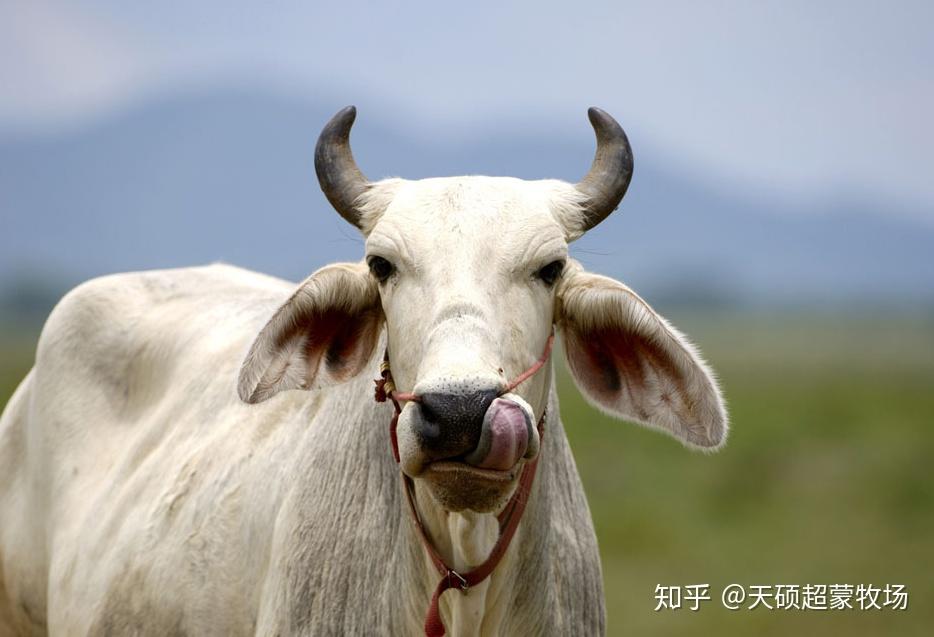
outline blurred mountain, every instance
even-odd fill
[[[313,144],[322,125],[342,104],[329,95],[311,102],[266,92],[222,89],[152,101],[78,131],[49,136],[0,140],[0,299],[26,298],[36,306],[28,281],[60,281],[62,288],[102,273],[225,261],[297,280],[327,261],[360,259],[363,241],[328,206],[313,177]],[[808,306],[839,303],[865,306],[931,304],[934,300],[934,227],[889,204],[852,196],[788,208],[769,196],[750,194],[748,188],[706,187],[702,167],[692,172],[641,144],[631,130],[636,156],[636,175],[622,208],[572,249],[589,268],[624,279],[654,302],[693,305],[754,304]],[[504,174],[527,178],[554,177],[575,181],[588,169],[594,146],[582,107],[580,134],[573,137],[508,121],[470,137],[457,130],[448,135],[403,129],[375,102],[361,105],[352,141],[359,164],[370,177],[399,176],[412,178],[458,174]]]

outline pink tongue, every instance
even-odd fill
[[[498,398],[493,401],[484,418],[481,448],[486,446],[488,440],[489,446],[482,458],[477,459],[474,464],[481,468],[506,471],[512,468],[526,453],[528,446],[528,426],[526,416],[522,408],[515,402],[502,398]]]

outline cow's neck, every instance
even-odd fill
[[[536,495],[539,489],[533,488],[525,513],[508,551],[490,577],[464,594],[458,590],[450,590],[442,596],[441,610],[449,635],[455,637],[496,633],[505,613],[509,612],[515,594],[516,556],[525,552],[520,545],[530,539],[525,530],[535,527],[534,520],[540,513]],[[415,484],[416,499],[419,514],[431,537],[436,549],[450,567],[459,572],[467,572],[483,563],[490,554],[499,536],[499,525],[495,513],[481,514],[470,511],[452,513],[445,510],[437,503],[423,484],[416,479]],[[427,590],[433,590],[440,577],[423,548],[418,552]],[[548,446],[543,439],[539,461],[539,474],[548,472],[544,465],[550,464],[547,455]],[[547,404],[556,406],[553,383],[549,380],[550,391]],[[559,427],[557,413],[549,413],[546,425],[553,424]],[[424,609],[428,608],[430,597],[424,598]],[[413,527],[412,536],[417,535]]]
[[[430,494],[417,483],[416,492],[420,515],[439,553],[450,567],[459,572],[468,572],[486,560],[497,539],[499,528],[495,515],[470,512],[448,513],[435,503]],[[499,605],[496,593],[500,587],[495,585],[510,571],[507,554],[493,574],[483,582],[473,587],[465,594],[458,590],[447,591],[442,598],[442,613],[449,634],[457,637],[481,633],[482,624],[488,621]],[[420,551],[423,576],[427,578],[430,590],[436,586],[439,578],[437,571],[431,563],[426,551]],[[424,605],[427,610],[429,599],[425,598]]]

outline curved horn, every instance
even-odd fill
[[[587,197],[583,205],[583,230],[587,231],[597,225],[616,209],[625,194],[631,179],[633,170],[633,160],[632,151],[625,132],[615,119],[604,111],[596,107],[590,107],[588,111],[588,116],[596,134],[597,148],[590,171],[575,187]]]
[[[320,133],[315,150],[315,170],[322,190],[330,203],[343,218],[359,228],[361,214],[356,204],[358,198],[369,187],[369,182],[356,165],[349,143],[349,135],[356,116],[356,106],[347,106],[332,117]]]

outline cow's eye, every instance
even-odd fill
[[[373,256],[368,259],[368,265],[371,272],[376,279],[381,282],[385,281],[395,270],[394,266],[387,259],[377,256]]]
[[[536,276],[549,286],[553,285],[560,276],[565,265],[565,261],[558,260],[550,263],[541,268],[536,274]]]

